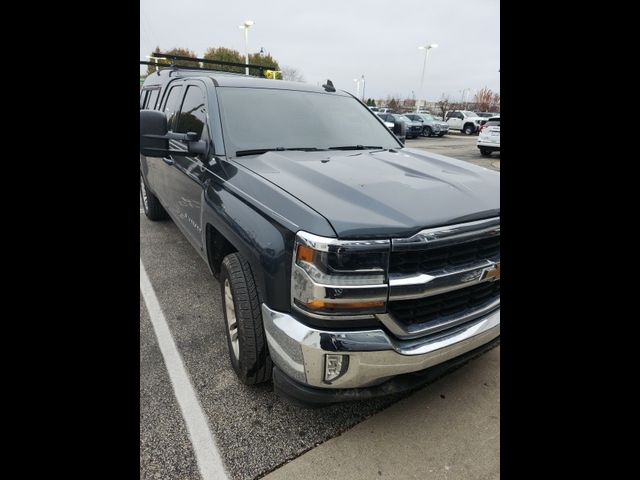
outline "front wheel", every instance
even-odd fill
[[[142,172],[140,172],[140,193],[144,212],[147,218],[153,221],[166,219],[168,216],[165,209],[164,209],[155,195],[149,191],[143,176]]]
[[[425,126],[423,130],[423,136],[427,137],[431,137],[432,135],[432,131],[431,127],[427,126]]]
[[[272,364],[269,354],[261,314],[261,303],[250,265],[239,253],[233,253],[225,257],[222,263],[220,275],[221,294],[228,348],[232,367],[240,380],[245,384],[251,385],[268,381],[271,377],[272,369]]]
[[[464,127],[463,131],[465,135],[470,135],[474,133],[476,129],[474,125],[472,124],[466,124]]]
[[[480,151],[481,155],[486,156],[490,156],[492,152],[491,151],[490,149],[484,148],[480,148]]]

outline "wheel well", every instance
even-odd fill
[[[207,256],[210,268],[215,277],[218,278],[220,272],[220,268],[224,257],[231,253],[237,252],[236,248],[210,224],[207,224],[206,229],[206,238]]]

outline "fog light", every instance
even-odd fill
[[[324,379],[325,383],[329,383],[332,381],[337,379],[346,373],[349,363],[349,355],[327,354],[325,356],[325,374]]]

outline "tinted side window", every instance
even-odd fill
[[[490,120],[492,121],[487,121],[485,125],[488,127],[495,126],[500,126],[500,120]]]
[[[178,125],[175,132],[182,133],[193,132],[197,133],[199,138],[202,134],[203,128],[206,120],[205,97],[202,90],[196,86],[188,86],[178,120]]]
[[[156,105],[156,102],[159,95],[160,89],[153,89],[155,90],[150,90],[148,95],[147,98],[145,106],[146,109],[155,109]]]
[[[163,111],[167,114],[168,130],[173,131],[174,129],[180,104],[179,102],[181,98],[182,87],[181,85],[172,87],[167,97]]]

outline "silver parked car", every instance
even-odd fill
[[[405,115],[415,121],[422,122],[422,135],[427,137],[436,136],[442,137],[449,132],[449,124],[429,114],[423,113],[410,113]]]

